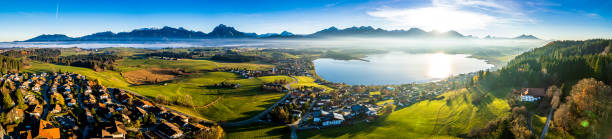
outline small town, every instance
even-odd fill
[[[180,138],[184,136],[199,137],[219,135],[220,127],[212,124],[153,103],[145,98],[125,90],[105,87],[98,82],[89,80],[83,75],[67,73],[55,72],[53,73],[27,74],[4,74],[0,79],[2,83],[1,91],[3,95],[2,108],[2,126],[0,126],[0,133],[2,138],[86,138]]]

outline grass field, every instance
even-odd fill
[[[118,71],[125,72],[144,69],[155,68],[161,68],[182,69],[188,72],[194,72],[202,70],[212,70],[217,67],[217,63],[212,61],[204,60],[194,60],[190,59],[174,60],[168,60],[148,58],[142,59],[136,59],[129,58],[123,59],[118,61]]]
[[[263,83],[281,79],[293,81],[292,78],[285,76],[274,76],[246,79],[241,78],[237,75],[233,73],[223,72],[206,72],[196,73],[171,81],[165,85],[161,84],[143,85],[133,85],[127,82],[118,72],[110,71],[96,72],[90,69],[77,67],[57,65],[37,62],[33,62],[32,65],[24,72],[49,72],[56,71],[73,72],[84,75],[91,79],[99,79],[105,86],[129,90],[151,98],[161,95],[168,97],[190,95],[193,99],[195,107],[169,106],[182,112],[206,119],[216,121],[232,121],[246,119],[262,111],[280,99],[285,94],[280,92],[269,92],[261,91],[260,87]],[[138,70],[146,68],[153,68],[165,64],[171,68],[193,65],[190,69],[211,69],[215,67],[216,62],[201,60],[182,60],[179,62],[173,61],[147,60],[141,61],[137,60],[127,59],[127,61],[119,62],[126,65],[135,64],[141,62],[148,62],[141,67],[137,67],[123,66],[124,70],[131,68],[130,70]],[[240,83],[242,87],[235,89],[221,89],[213,88],[210,86],[224,81],[235,83]]]
[[[316,83],[315,84],[315,79],[311,78],[313,77],[303,76],[295,76],[296,79],[298,79],[298,82],[294,84],[291,84],[292,89],[293,88],[297,88],[305,86],[316,87],[324,88],[328,92],[332,90],[333,89],[329,87],[324,85],[320,85]]]
[[[390,100],[387,100],[376,102],[376,105],[383,106],[381,105],[388,104],[393,104],[394,102],[394,100],[392,99],[388,99]]]
[[[138,85],[155,83],[164,82],[168,81],[173,80],[177,77],[176,76],[180,74],[180,71],[174,69],[170,69],[150,68],[152,69],[147,69],[137,70],[126,72],[122,72],[121,75],[131,84],[136,84]]]
[[[299,138],[395,138],[399,137],[420,138],[454,138],[459,135],[466,134],[474,127],[482,127],[488,122],[508,113],[509,107],[504,99],[493,97],[486,97],[489,99],[477,105],[471,104],[471,95],[477,92],[481,93],[479,89],[461,89],[463,90],[451,91],[442,95],[446,99],[429,101],[423,101],[394,112],[386,117],[382,117],[371,123],[361,123],[346,127],[304,131],[298,132]]]
[[[165,68],[182,69],[186,72],[196,72],[204,70],[212,70],[216,68],[233,68],[240,69],[259,70],[263,70],[270,69],[274,67],[273,65],[264,64],[244,63],[222,63],[206,60],[189,59],[173,60],[167,60],[150,58],[136,59],[130,58],[118,60],[118,71],[125,72],[136,70],[152,68]]]
[[[261,139],[280,138],[287,139],[291,137],[289,137],[290,129],[286,126],[278,126],[262,124],[249,124],[251,125],[247,125],[238,127],[234,127],[226,129],[225,128],[226,133],[226,137],[224,138],[231,139],[242,139],[263,138]]]

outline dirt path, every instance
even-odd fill
[[[218,103],[219,101],[220,103],[220,100],[225,96],[221,96],[219,97],[213,101],[203,106],[195,106],[192,108],[207,108]]]

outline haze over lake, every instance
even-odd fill
[[[449,76],[454,75],[492,68],[494,66],[487,63],[483,60],[467,57],[470,55],[460,54],[429,53],[421,54],[413,54],[401,52],[389,52],[391,53],[369,55],[363,60],[337,60],[326,58],[314,60],[315,70],[318,75],[327,80],[334,82],[342,82],[353,85],[376,85],[416,83],[433,81],[443,79]]]

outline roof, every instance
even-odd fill
[[[162,121],[162,124],[161,124],[155,128],[159,130],[168,136],[172,136],[178,134],[182,134],[183,132],[175,125],[171,123],[166,121]]]
[[[325,115],[329,114],[329,112],[321,110],[321,115]]]
[[[356,112],[360,111],[362,107],[361,105],[354,105],[350,107],[352,108],[351,109]]]
[[[338,113],[333,113],[334,119],[340,120],[344,120],[344,119],[343,115],[342,115]]]
[[[150,102],[145,100],[142,100],[142,103],[145,105],[152,106],[154,105]]]
[[[49,122],[44,120],[40,120],[39,125],[39,132],[38,136],[41,137],[52,139],[59,139],[60,137],[60,132],[59,128],[53,128],[52,124]]]
[[[541,97],[546,96],[546,92],[544,88],[522,88],[521,91],[521,95],[537,96]]]

